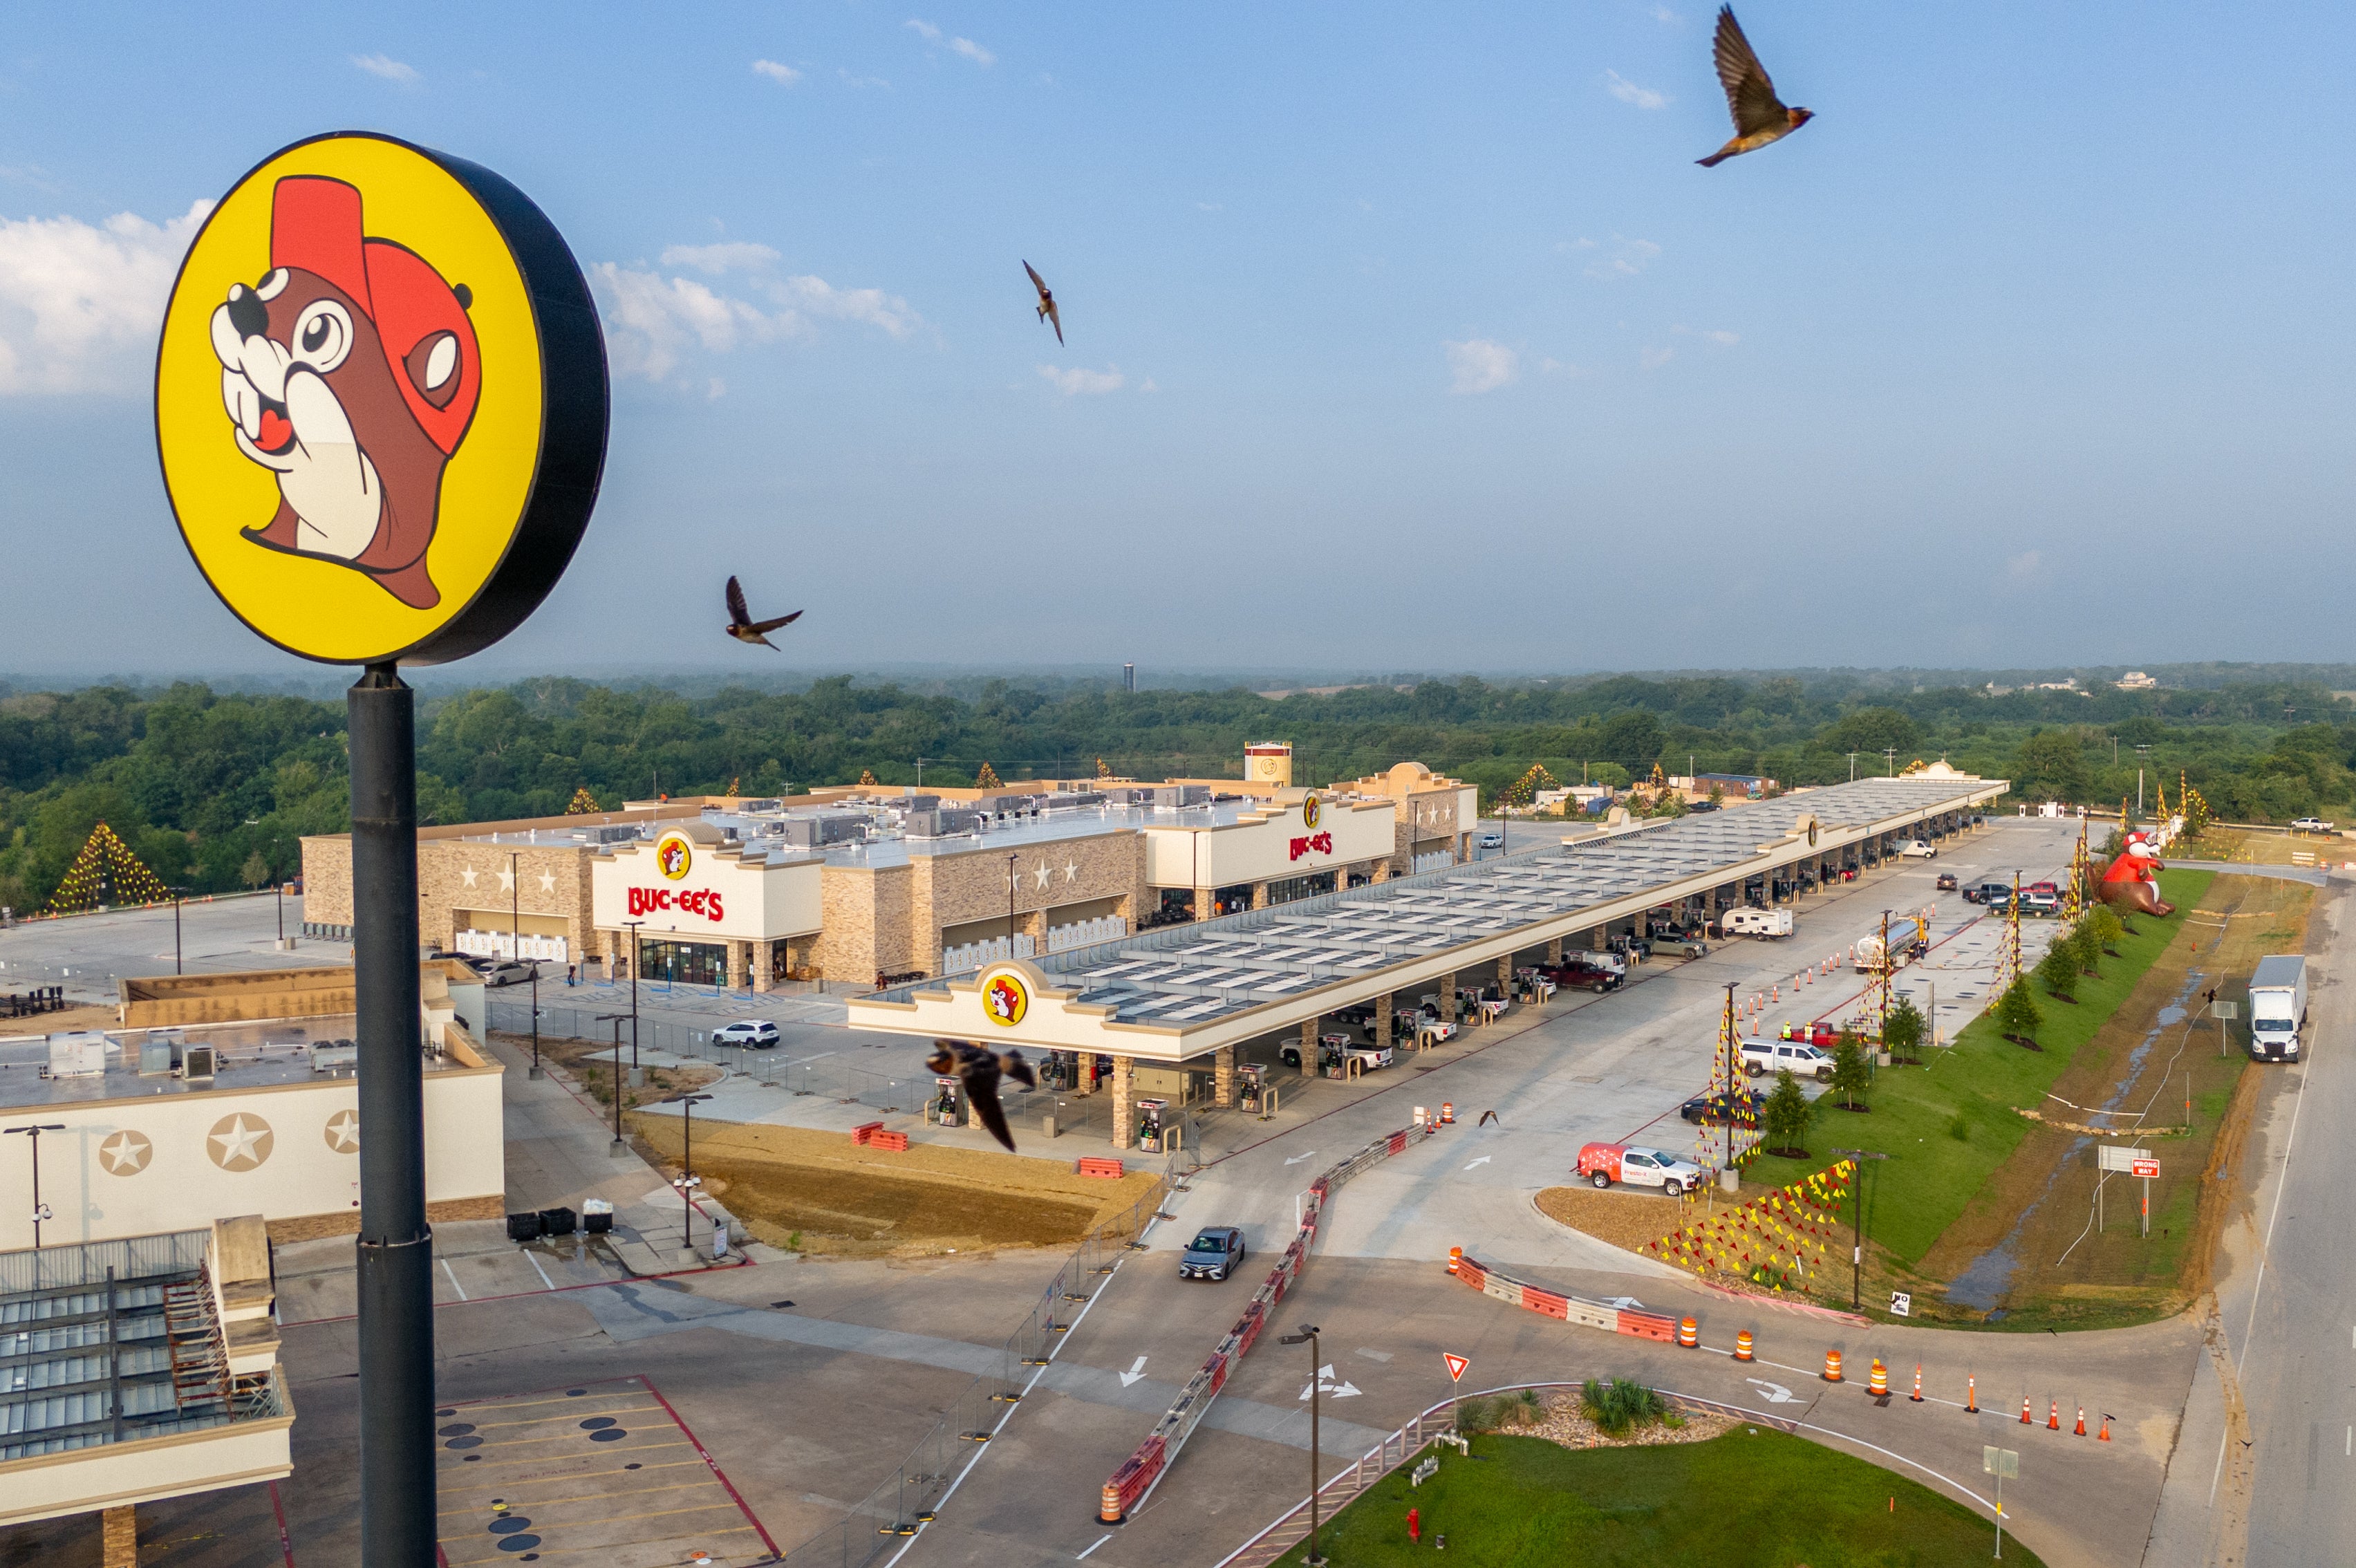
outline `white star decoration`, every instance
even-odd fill
[[[556,877],[553,873],[544,872],[538,875],[541,891],[545,893],[553,893],[555,889]]]
[[[1076,878],[1077,867],[1076,863],[1067,863],[1065,872],[1066,879],[1067,884],[1074,882]]]
[[[263,1162],[268,1151],[261,1146],[271,1137],[271,1131],[265,1122],[241,1113],[233,1116],[219,1130],[210,1134],[209,1142],[220,1146],[214,1161],[223,1168],[230,1170],[250,1169]]]
[[[463,885],[470,889],[476,886],[477,875],[472,865],[463,867],[461,873]]]
[[[325,1137],[331,1149],[338,1153],[354,1153],[358,1151],[359,1141],[359,1123],[356,1112],[347,1108],[333,1115],[326,1124]]]
[[[129,1130],[120,1130],[100,1146],[99,1155],[105,1168],[112,1174],[135,1174],[146,1166],[152,1152],[152,1143],[143,1135]]]
[[[1036,870],[1035,875],[1037,886],[1042,889],[1047,887],[1052,873],[1052,868],[1043,863]]]
[[[512,869],[499,871],[499,890],[511,891],[516,884]]]

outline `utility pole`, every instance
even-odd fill
[[[40,1198],[39,1138],[43,1132],[67,1131],[66,1123],[51,1123],[10,1127],[0,1131],[10,1134],[22,1133],[29,1135],[32,1167],[32,1210],[33,1249],[37,1253],[41,1246],[41,1224],[51,1216]]]
[[[166,889],[172,894],[175,922],[175,976],[183,973],[182,958],[182,925],[181,909],[182,897],[187,889],[176,886]]]
[[[1320,1407],[1322,1403],[1319,1326],[1302,1323],[1298,1333],[1280,1337],[1280,1342],[1286,1345],[1308,1344],[1312,1349],[1311,1375],[1312,1431],[1310,1445],[1310,1528],[1307,1549],[1302,1561],[1303,1568],[1325,1568],[1326,1561],[1319,1552],[1319,1434]]]
[[[608,1155],[615,1158],[624,1157],[628,1151],[622,1126],[623,1087],[621,1060],[620,1023],[633,1015],[618,1013],[597,1015],[595,1021],[614,1023],[612,1088],[614,1105],[614,1134]]]
[[[1852,1311],[1861,1310],[1861,1221],[1864,1168],[1860,1164],[1855,1173],[1853,1223],[1853,1270]],[[1835,1148],[1834,1154],[1858,1161],[1882,1161],[1890,1156],[1884,1153],[1850,1148]]]

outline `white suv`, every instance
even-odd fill
[[[1828,1083],[1834,1072],[1832,1056],[1815,1046],[1797,1041],[1757,1039],[1745,1041],[1740,1049],[1745,1073],[1752,1079],[1788,1069],[1797,1077],[1813,1077]]]
[[[744,1020],[725,1025],[714,1030],[711,1037],[714,1045],[771,1048],[779,1044],[778,1028],[773,1022],[763,1020]]]

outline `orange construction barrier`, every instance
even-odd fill
[[[1455,1121],[1452,1102],[1443,1102],[1440,1112],[1440,1124],[1447,1125],[1453,1124]]]
[[[1823,1380],[1828,1382],[1837,1383],[1842,1381],[1842,1353],[1837,1349],[1829,1349],[1826,1354]]]
[[[1682,1348],[1698,1348],[1697,1320],[1688,1315],[1680,1320],[1677,1330],[1677,1343]]]
[[[1115,1157],[1083,1156],[1076,1162],[1076,1174],[1086,1176],[1119,1179],[1124,1176],[1123,1161]]]
[[[1459,1273],[1463,1254],[1462,1246],[1451,1246],[1448,1262],[1446,1266],[1448,1273],[1454,1275]]]
[[[2077,1408],[2077,1419],[2074,1432],[2075,1435],[2083,1437],[2087,1435],[2084,1421],[2083,1406]]]
[[[2057,1432],[2061,1430],[2058,1413],[2058,1399],[2051,1403],[2049,1420],[2049,1430]]]
[[[1754,1337],[1751,1329],[1739,1330],[1733,1353],[1733,1359],[1738,1361],[1748,1362],[1754,1359]]]
[[[1913,1388],[1911,1397],[1911,1402],[1922,1402],[1925,1400],[1922,1391],[1922,1365],[1918,1363],[1914,1378]]]
[[[1976,1375],[1967,1375],[1967,1399],[1965,1407],[1967,1413],[1978,1413],[1979,1408],[1976,1403]]]
[[[2097,1441],[2107,1442],[2112,1441],[2109,1428],[2110,1419],[2106,1412],[2102,1417]]]
[[[1886,1397],[1889,1392],[1888,1374],[1886,1367],[1879,1358],[1875,1357],[1869,1367],[1869,1391],[1874,1398]]]
[[[2024,1393],[2020,1421],[2021,1424],[2033,1424],[2033,1416],[2031,1412],[2031,1404],[2029,1397]]]

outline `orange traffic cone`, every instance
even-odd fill
[[[1888,1373],[1885,1365],[1879,1358],[1876,1356],[1870,1364],[1869,1384],[1869,1393],[1876,1398],[1885,1397],[1889,1394]]]
[[[1681,1348],[1698,1348],[1697,1320],[1688,1315],[1681,1319],[1677,1330],[1677,1342]]]
[[[1747,1328],[1738,1332],[1733,1356],[1735,1360],[1747,1362],[1754,1359],[1754,1337],[1752,1332]]]
[[[2031,1412],[2031,1402],[2029,1397],[2024,1393],[2020,1421],[2021,1424],[2033,1424],[2033,1416]]]
[[[1450,1249],[1447,1272],[1452,1275],[1458,1274],[1462,1257],[1462,1250],[1461,1246],[1453,1246]]]
[[[1918,1363],[1914,1378],[1913,1388],[1910,1402],[1923,1402],[1924,1397],[1922,1391],[1922,1365]]]
[[[2049,1430],[2057,1432],[2061,1430],[2058,1416],[2058,1399],[2051,1403],[2049,1420]]]
[[[1828,1382],[1837,1383],[1843,1380],[1842,1369],[1842,1353],[1837,1349],[1828,1349],[1826,1354],[1823,1379]]]
[[[2074,1432],[2075,1435],[2083,1437],[2087,1435],[2083,1415],[2083,1410],[2082,1406],[2077,1408],[2077,1419]]]
[[[2102,1417],[2098,1437],[2098,1441],[2108,1442],[2112,1441],[2109,1428],[2110,1423],[2110,1418],[2106,1412]]]
[[[1965,1407],[1967,1413],[1977,1413],[1979,1409],[1976,1403],[1976,1375],[1967,1375],[1967,1399]]]

